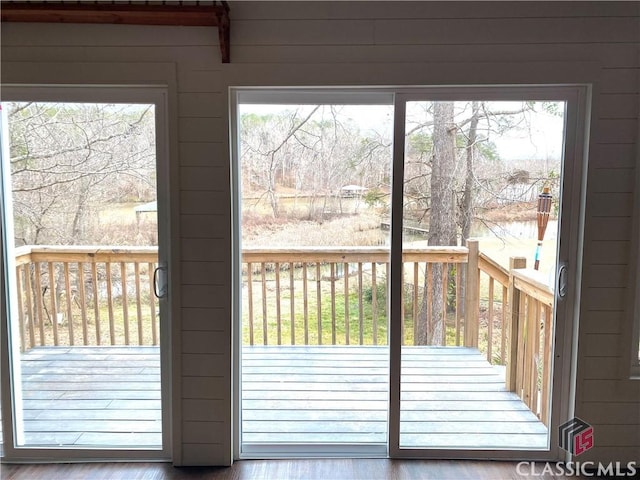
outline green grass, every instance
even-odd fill
[[[301,289],[295,300],[293,329],[295,334],[294,344],[328,344],[347,345],[347,329],[349,333],[349,344],[359,344],[362,331],[363,344],[374,345],[374,327],[372,302],[363,300],[362,305],[362,319],[360,313],[358,293],[350,293],[348,306],[349,318],[345,317],[345,306],[344,295],[336,294],[334,307],[332,306],[330,293],[323,293],[320,302],[320,330],[318,326],[318,304],[315,292],[310,292],[307,309],[307,339],[305,339],[305,325],[304,304]],[[292,324],[290,310],[291,295],[287,292],[281,295],[280,342],[278,338],[278,326],[275,299],[269,298],[267,308],[267,334],[265,343],[261,298],[254,304],[254,344],[291,344],[291,329]],[[377,344],[386,344],[387,334],[387,316],[379,308],[377,320]],[[251,344],[248,308],[243,309],[243,344]],[[319,331],[321,342],[319,342]]]
[[[121,299],[114,299],[112,303],[112,325],[110,321],[108,306],[101,302],[99,309],[100,345],[153,345],[151,315],[149,305],[142,302],[141,307],[141,320],[139,324],[137,317],[137,306],[135,302],[127,302],[128,312],[128,344],[127,340],[125,318],[123,305]],[[80,307],[72,303],[72,317],[73,345],[84,345],[84,324]],[[98,345],[96,331],[97,325],[93,303],[87,303],[86,320],[87,345]],[[70,345],[70,330],[67,318],[67,307],[63,300],[57,311],[64,314],[64,320],[57,325],[58,345],[63,346]],[[44,329],[44,344],[54,346],[55,342],[53,324],[45,314]],[[39,325],[39,321],[34,326],[34,345],[42,345]],[[25,325],[25,341],[28,347],[30,343],[30,328]],[[157,339],[159,340],[159,333],[158,316],[154,320],[156,324]],[[142,342],[140,342],[138,332],[141,324],[142,330]],[[156,304],[156,314],[159,308]]]
[[[248,296],[243,294],[243,344],[267,345],[319,345],[358,345],[387,344],[387,314],[385,310],[386,296],[384,278],[377,278],[377,324],[374,328],[373,290],[370,281],[364,276],[362,288],[358,288],[358,276],[353,274],[349,278],[350,292],[348,298],[348,322],[345,313],[344,279],[334,279],[335,299],[332,306],[332,280],[325,275],[331,270],[324,265],[321,270],[320,311],[320,322],[318,322],[318,296],[315,269],[308,269],[307,288],[307,312],[305,325],[303,280],[300,267],[294,273],[294,308],[293,323],[291,317],[291,297],[289,272],[284,270],[280,274],[280,325],[277,320],[278,316],[276,299],[275,274],[272,270],[265,274],[266,306],[262,300],[262,281],[259,275],[253,275],[253,338],[250,330]],[[494,289],[492,350],[491,356],[494,363],[501,363],[505,353],[501,352],[502,340],[502,287],[496,283]],[[403,344],[414,345],[413,294],[413,285],[407,284],[405,288],[404,323]],[[488,343],[488,280],[481,283],[481,305],[479,335],[479,349],[486,354]],[[455,311],[450,310],[447,317],[446,334],[446,345],[456,345]],[[459,333],[459,344],[463,344],[463,327]],[[266,325],[264,318],[263,308],[266,308]],[[293,324],[294,338],[290,338]],[[455,296],[455,287],[449,293]],[[350,336],[347,342],[347,327]],[[374,329],[377,334],[374,342]]]

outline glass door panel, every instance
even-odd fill
[[[318,103],[307,103],[300,92],[280,93],[278,103],[253,92],[240,92],[238,105],[240,209],[242,239],[241,418],[241,450],[244,455],[386,453],[388,397],[388,299],[390,190],[392,108],[388,94],[378,98],[373,104],[332,103],[315,98]]]
[[[402,227],[401,369],[399,447],[407,449],[478,450],[548,449],[548,438],[555,265],[563,148],[564,102],[480,101],[406,101]],[[517,268],[518,289],[508,268]]]
[[[5,193],[13,207],[5,220],[12,223],[13,238],[8,238],[13,282],[10,323],[15,436],[13,447],[84,449],[136,449],[163,450],[160,350],[160,303],[154,292],[154,271],[158,263],[158,235],[156,180],[156,104],[134,103],[4,102],[2,107],[8,122],[8,159],[2,169],[11,175]]]

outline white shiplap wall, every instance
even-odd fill
[[[628,460],[640,458],[640,381],[628,381],[629,324],[632,288],[628,285],[631,242],[633,180],[638,161],[638,113],[640,101],[640,3],[636,2],[442,2],[232,2],[231,65],[221,65],[215,29],[201,28],[64,25],[2,25],[2,62],[58,62],[72,67],[77,62],[136,64],[172,62],[176,69],[176,123],[178,147],[179,178],[172,179],[180,203],[174,235],[180,244],[180,309],[174,316],[175,411],[174,416],[175,462],[182,464],[228,464],[232,461],[230,200],[228,156],[228,86],[250,85],[406,85],[532,83],[592,83],[594,93],[589,162],[583,284],[580,323],[576,414],[595,425],[596,447],[579,460]],[[68,76],[34,68],[19,80],[32,83],[64,81]],[[3,68],[3,82],[12,74]],[[117,81],[117,71],[109,79]]]

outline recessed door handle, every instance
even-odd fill
[[[564,298],[566,296],[568,288],[568,268],[566,263],[562,263],[558,269],[557,286],[557,294],[560,299]]]
[[[158,299],[164,298],[168,295],[167,276],[168,269],[165,265],[160,265],[154,270],[153,279],[154,294]]]

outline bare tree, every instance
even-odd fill
[[[341,209],[340,188],[350,183],[364,184],[368,187],[379,187],[389,182],[389,153],[390,141],[379,134],[362,135],[357,126],[350,122],[341,112],[341,107],[333,105],[315,105],[266,115],[246,114],[241,115],[241,162],[244,194],[249,197],[251,190],[259,195],[257,202],[267,197],[273,218],[281,216],[278,190],[293,186],[296,193],[306,197],[309,219],[323,220],[325,214]]]
[[[58,104],[33,102],[9,104],[10,157],[16,238],[16,244],[78,244],[104,241],[105,233],[98,230],[97,212],[110,203],[119,203],[124,199],[135,201],[155,199],[155,136],[152,106],[120,106],[101,104]]]
[[[461,235],[463,244],[470,236],[472,224],[474,216],[474,208],[472,195],[474,186],[474,174],[475,160],[478,150],[477,145],[479,116],[480,106],[479,102],[475,101],[471,103],[471,117],[470,117],[465,149],[466,162],[465,169],[466,170],[462,200],[461,211]]]
[[[434,127],[433,132],[433,152],[430,183],[430,197],[429,234],[428,241],[429,245],[456,245],[457,239],[455,217],[455,175],[456,153],[456,127],[454,121],[454,102],[436,102],[433,108]],[[425,275],[424,293],[427,293],[427,283],[431,281],[433,294],[429,302],[426,294],[424,295],[415,338],[416,343],[422,345],[442,345],[443,341],[445,320],[443,316],[444,303],[443,269],[441,265],[433,265],[431,278]]]

